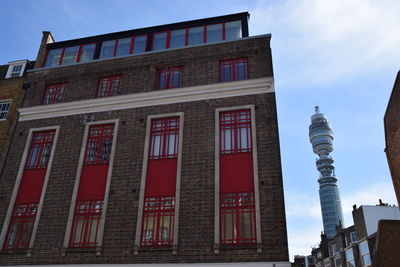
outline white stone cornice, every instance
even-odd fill
[[[24,121],[73,115],[109,111],[159,105],[179,103],[221,98],[267,93],[274,92],[274,84],[272,76],[267,78],[262,78],[231,82],[219,83],[204,85],[163,90],[106,97],[46,105],[42,105],[19,109],[20,115],[19,121]]]

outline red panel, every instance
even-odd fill
[[[148,164],[146,184],[146,190],[145,195],[146,197],[155,196],[175,195],[176,185],[176,179],[177,159],[163,159],[161,160],[149,160]]]
[[[82,170],[81,178],[78,193],[78,201],[89,200],[103,200],[105,191],[105,185],[106,185],[108,169],[109,165],[107,164],[100,165],[85,165]]]
[[[241,192],[246,191],[251,192],[254,190],[253,169],[252,151],[247,153],[243,153],[225,154],[221,155],[220,162],[220,193]]]
[[[16,204],[27,203],[39,203],[40,197],[42,190],[45,174],[47,169],[29,169],[24,171],[19,188],[18,194],[17,195]]]

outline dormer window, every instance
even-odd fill
[[[25,70],[26,64],[29,61],[27,60],[18,60],[20,61],[9,62],[9,67],[5,78],[13,78],[22,77],[23,74]]]

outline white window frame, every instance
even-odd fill
[[[46,131],[51,130],[55,130],[55,134],[54,136],[53,143],[46,171],[39,202],[37,212],[32,231],[31,238],[29,243],[27,252],[27,256],[30,256],[33,246],[39,223],[40,216],[42,211],[44,199],[51,170],[58,137],[60,129],[59,125],[55,126],[36,128],[31,128],[29,131],[27,140],[22,156],[19,169],[17,175],[16,180],[5,219],[0,236],[0,251],[3,250],[3,246],[10,222],[13,210],[20,185],[24,171],[26,162],[30,148],[31,143],[34,132]]]
[[[350,239],[351,243],[353,243],[357,241],[357,239],[356,232],[354,231],[352,232],[350,232]],[[354,237],[353,239],[353,235],[354,233]]]
[[[358,246],[359,246],[359,252],[362,265],[363,266],[369,266],[373,263],[372,262],[371,256],[368,244],[368,241],[366,240],[361,242],[360,242]],[[363,254],[362,255],[360,247],[365,244],[366,244],[366,248],[368,249],[368,252]],[[364,261],[363,255],[364,257],[365,255],[369,255],[368,256],[370,260],[371,264],[366,265]]]
[[[349,265],[348,263],[351,261],[354,267],[355,265],[356,267],[355,261],[353,248],[352,247],[348,249],[347,248],[345,252],[346,266],[348,267]],[[352,259],[348,259],[347,252],[350,251],[351,251],[352,255]]]
[[[334,263],[335,267],[343,267],[343,265],[341,260],[341,256],[342,255],[338,254],[334,257]],[[339,258],[340,262],[340,265],[337,265],[336,262]]]
[[[251,126],[253,150],[253,167],[254,191],[256,215],[256,237],[257,253],[262,253],[261,219],[260,207],[259,186],[258,167],[257,154],[256,130],[255,113],[255,105],[245,105],[243,106],[238,106],[223,108],[217,108],[215,111],[215,191],[214,195],[215,197],[214,201],[215,205],[214,211],[214,253],[219,255],[220,239],[220,171],[220,151],[219,153],[220,141],[220,112],[248,109],[250,110],[251,118]]]
[[[174,219],[173,234],[174,232],[173,239],[172,253],[177,255],[178,245],[179,215],[180,203],[181,172],[182,158],[183,135],[184,121],[184,112],[176,112],[178,113],[173,113],[153,115],[149,115],[147,118],[147,123],[145,139],[144,152],[142,171],[140,192],[137,221],[136,225],[135,244],[133,249],[134,251],[134,255],[138,255],[140,247],[141,240],[142,222],[143,224],[144,197],[146,184],[147,172],[148,159],[149,153],[151,126],[151,121],[154,119],[161,119],[173,117],[179,117],[179,127],[178,150],[177,165],[176,180],[175,203]]]
[[[79,158],[74,187],[71,202],[63,246],[63,250],[62,255],[65,255],[65,250],[69,250],[69,245],[70,237],[72,229],[74,214],[78,193],[85,155],[88,138],[89,131],[90,127],[95,125],[110,124],[114,124],[114,128],[112,144],[111,153],[109,161],[109,165],[108,169],[106,185],[104,196],[104,201],[102,214],[100,219],[99,228],[97,235],[98,243],[96,247],[96,254],[99,255],[101,254],[101,250],[103,238],[105,222],[106,214],[108,203],[110,188],[113,166],[114,159],[116,146],[116,142],[118,133],[119,119],[109,120],[102,121],[90,122],[86,124]],[[74,250],[80,250],[78,248]]]
[[[28,60],[17,60],[19,61],[15,61],[9,62],[9,65],[5,78],[13,78],[22,77],[24,73]],[[18,72],[13,72],[13,68],[20,65],[21,65],[21,70],[19,72],[19,76],[13,77],[11,76],[15,73],[17,73]]]
[[[0,121],[4,121],[7,120],[8,112],[9,112],[12,101],[12,99],[4,99],[0,100],[0,114],[5,113],[5,117],[1,119],[0,120]],[[8,109],[5,111],[1,111],[1,106],[4,104],[9,104]]]

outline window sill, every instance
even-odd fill
[[[102,248],[100,247],[94,247],[92,248],[63,248],[61,252],[62,256],[65,256],[67,252],[68,253],[96,253],[96,256],[100,256],[101,254]]]
[[[214,247],[214,252],[215,254],[219,254],[219,251],[222,250],[236,250],[253,249],[257,250],[257,253],[261,253],[262,251],[262,244],[243,244],[237,245],[235,244],[231,245],[227,245],[215,244]]]
[[[28,258],[31,254],[31,249],[27,249],[27,248],[25,249],[4,249],[0,250],[0,255],[10,255],[8,254],[17,255],[23,255],[25,254]]]
[[[171,251],[175,256],[177,253],[177,247],[169,246],[171,247],[136,247],[132,250],[134,250],[134,255],[138,255],[140,251],[141,252],[148,252],[165,251]]]

